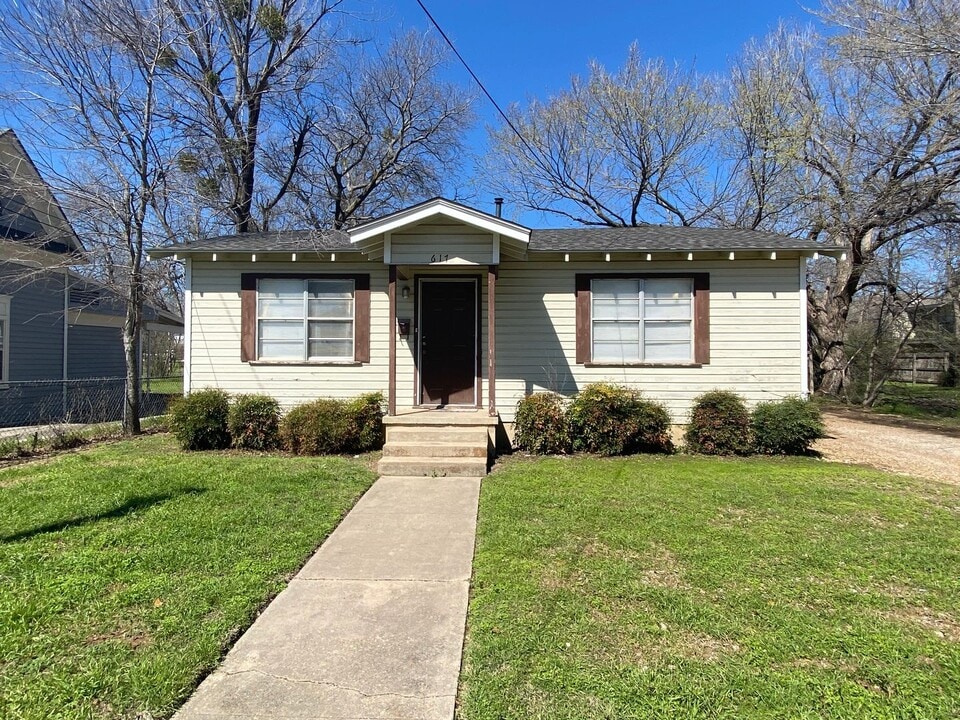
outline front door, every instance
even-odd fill
[[[419,287],[419,356],[420,402],[425,405],[477,405],[477,287],[475,279],[428,279],[422,278]]]

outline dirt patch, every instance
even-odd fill
[[[122,644],[134,650],[152,644],[152,638],[148,632],[131,628],[127,629],[119,629],[119,628],[107,633],[97,634],[87,637],[85,641],[86,645],[96,645],[109,642],[114,642]]]
[[[936,611],[924,606],[911,606],[897,609],[884,613],[884,617],[895,622],[907,625],[918,626],[930,632],[939,638],[954,642],[960,642],[960,622],[948,614]]]
[[[832,410],[823,413],[828,436],[816,443],[815,448],[826,460],[845,463],[861,464],[892,472],[960,485],[960,438],[942,433],[902,426],[879,424]]]

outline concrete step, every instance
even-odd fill
[[[386,430],[386,436],[387,442],[400,442],[404,443],[419,442],[433,443],[438,442],[463,443],[487,443],[488,427],[480,426],[429,426],[425,425],[411,426],[401,426],[387,425]]]
[[[488,453],[486,438],[484,438],[482,443],[478,442],[467,443],[463,442],[399,442],[391,441],[386,443],[383,448],[383,457],[414,457],[437,458],[468,457],[481,457],[486,458]]]
[[[484,477],[487,472],[487,457],[478,457],[439,458],[421,457],[383,457],[378,464],[378,474],[385,476],[415,476],[438,477],[452,476],[465,477]]]

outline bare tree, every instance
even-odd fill
[[[631,47],[625,65],[613,74],[594,62],[586,80],[574,76],[571,87],[545,102],[533,100],[526,109],[513,108],[511,118],[521,137],[508,126],[491,131],[493,147],[484,174],[488,182],[517,204],[530,209],[554,214],[583,224],[621,226],[661,220],[684,225],[698,224],[714,210],[718,189],[707,159],[715,140],[716,120],[713,83],[695,73],[657,60],[644,61],[636,45]]]
[[[356,49],[341,54],[334,63],[333,78],[316,91],[308,108],[312,122],[305,135],[302,156],[290,181],[298,203],[292,212],[315,228],[344,227],[408,205],[411,201],[439,194],[444,182],[464,155],[463,136],[473,119],[472,98],[453,84],[441,81],[438,76],[446,57],[437,39],[412,31],[394,40],[385,50],[362,54]],[[286,170],[293,164],[293,150],[275,147],[265,168],[276,181],[286,180]]]
[[[121,259],[126,303],[123,333],[126,372],[123,426],[126,433],[139,433],[139,352],[144,292],[143,269],[146,245],[164,236],[166,226],[162,200],[166,196],[171,139],[161,126],[162,75],[169,69],[172,57],[167,24],[170,19],[163,9],[145,0],[81,0],[73,3],[39,0],[28,5],[9,5],[0,29],[8,61],[20,68],[25,82],[19,93],[18,110],[30,117],[23,124],[36,142],[57,153],[57,161],[46,166],[47,175],[81,212],[78,224],[93,223],[101,237],[108,240],[113,260]]]

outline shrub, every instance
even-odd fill
[[[824,436],[825,429],[820,409],[814,402],[796,397],[790,397],[779,401],[759,403],[752,413],[751,425],[755,448],[758,453],[796,455],[808,454],[814,441]]]
[[[569,429],[563,399],[557,393],[546,392],[529,395],[518,402],[516,415],[514,443],[519,449],[536,454],[555,454],[569,452],[571,446]]]
[[[671,452],[673,448],[669,433],[670,418],[666,410],[661,404],[643,399],[639,392],[622,386],[606,383],[595,383],[585,387],[572,401],[568,413],[570,432],[574,449],[606,455],[618,455],[639,452]]]
[[[750,418],[742,398],[733,392],[716,390],[702,394],[696,399],[691,414],[691,420],[685,435],[687,447],[690,451],[710,455],[742,455],[749,454],[751,450],[750,435]]]
[[[228,415],[229,407],[228,396],[225,392],[215,389],[203,389],[173,401],[170,408],[170,428],[184,450],[196,450],[221,449],[229,447]]]
[[[296,407],[287,414],[281,423],[280,434],[283,447],[296,454],[309,455],[332,454],[351,452],[362,452],[383,447],[382,396],[379,392],[363,395],[348,402],[330,399],[321,399]]]
[[[228,426],[233,446],[238,448],[254,450],[270,450],[279,446],[279,431],[280,409],[279,403],[271,396],[251,394],[237,396],[230,407],[228,417]]]
[[[366,452],[382,448],[384,443],[383,406],[383,396],[381,392],[364,394],[347,403],[346,410],[351,417],[355,427],[355,437],[351,446],[345,449],[348,451],[359,452]]]

